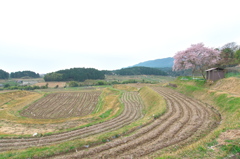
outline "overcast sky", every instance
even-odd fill
[[[66,69],[76,67],[89,67],[104,70],[102,69],[112,70],[134,65],[140,62],[174,56],[176,52],[188,48],[191,44],[195,44],[201,42],[210,47],[220,47],[227,43],[232,42],[240,43],[240,14],[239,10],[240,0],[147,0],[143,1],[139,0],[64,0],[20,0],[0,0],[0,69],[10,72],[29,70],[39,73],[48,73],[62,69]]]

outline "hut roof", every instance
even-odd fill
[[[215,68],[211,68],[207,70],[204,71],[208,72],[206,71],[219,70],[225,70],[222,68],[217,67]]]

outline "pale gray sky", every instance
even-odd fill
[[[29,70],[39,73],[47,73],[58,70],[76,67],[88,67],[111,70],[129,66],[145,61],[174,56],[177,51],[185,49],[192,44],[202,42],[209,47],[220,47],[227,43],[232,42],[240,43],[240,14],[239,10],[240,0],[155,0],[117,0],[43,0],[39,1],[35,0],[0,0],[0,69],[10,72]]]

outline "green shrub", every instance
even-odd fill
[[[97,85],[105,85],[107,84],[103,81],[99,81],[98,80]]]
[[[78,82],[74,81],[70,81],[68,84],[69,87],[78,87],[79,86]]]

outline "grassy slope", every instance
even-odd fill
[[[173,153],[164,154],[161,158],[206,158],[210,159],[215,158],[221,158],[228,157],[232,155],[237,155],[240,151],[240,145],[239,147],[240,137],[234,139],[228,140],[223,144],[219,143],[220,139],[220,135],[235,130],[239,132],[240,126],[240,97],[235,97],[226,93],[222,92],[218,92],[217,90],[212,91],[210,86],[204,81],[186,81],[176,80],[175,82],[178,86],[177,88],[173,88],[182,93],[200,100],[203,102],[211,105],[221,113],[222,119],[221,123],[218,127],[205,137],[194,143],[190,145],[178,150]]]

